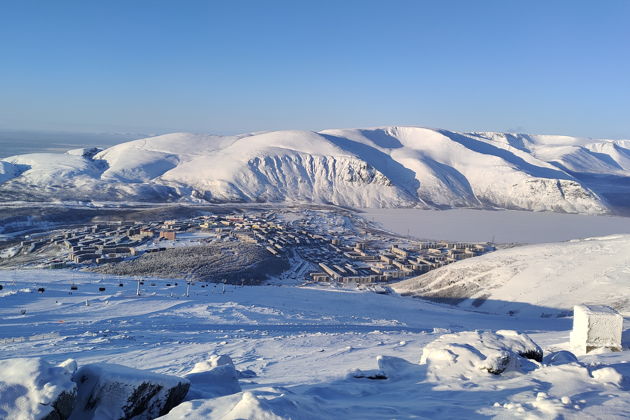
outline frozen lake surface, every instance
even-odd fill
[[[630,218],[615,216],[600,216],[504,210],[485,210],[463,209],[441,210],[403,209],[364,209],[362,216],[381,225],[386,230],[423,239],[440,239],[457,241],[478,242],[493,241],[497,243],[542,243],[622,233],[630,233]]]

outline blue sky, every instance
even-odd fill
[[[0,129],[163,132],[180,131],[227,133],[291,128],[312,129],[390,125],[416,125],[463,130],[519,131],[630,139],[630,1],[402,1],[324,1],[185,1],[120,1],[8,0],[0,2]]]

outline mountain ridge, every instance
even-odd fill
[[[62,153],[33,153],[0,159],[0,201],[48,201],[52,200],[111,201],[304,202],[327,203],[353,207],[496,208],[595,214],[624,213],[630,206],[624,195],[630,191],[630,140],[593,140],[574,137],[488,132],[465,133],[448,130],[417,127],[394,126],[357,129],[330,129],[317,132],[294,130],[260,132],[229,136],[183,133],[173,133],[125,142],[97,152],[80,149]]]

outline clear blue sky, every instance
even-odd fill
[[[630,1],[510,1],[408,1],[326,0],[124,1],[5,0],[0,3],[0,128],[94,131],[138,131],[143,132],[188,131],[226,133],[289,128],[312,129],[390,125],[417,125],[464,130],[486,130],[568,134],[595,137],[630,138]]]

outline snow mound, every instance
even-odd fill
[[[75,374],[73,379],[78,385],[77,401],[71,419],[107,419],[120,418],[141,420],[155,418],[167,413],[184,399],[190,387],[189,381],[183,378],[130,368],[125,366],[101,363],[84,365]]]
[[[484,372],[497,375],[507,371],[521,371],[527,366],[531,367],[532,363],[528,359],[542,362],[543,356],[542,349],[525,334],[510,330],[500,330],[494,333],[487,331],[469,331],[444,335],[424,347],[420,362],[428,366],[428,379],[438,382],[458,378],[473,378]]]
[[[572,353],[565,350],[560,350],[562,351],[553,352],[546,355],[543,359],[543,363],[546,365],[550,365],[554,366],[559,365],[570,363],[577,363],[578,361],[577,357]]]
[[[226,355],[213,355],[206,361],[196,363],[192,370],[184,377],[190,381],[191,386],[188,395],[188,399],[207,398],[211,398],[233,394],[240,392],[241,388],[238,381],[239,373],[235,368],[232,359]]]
[[[227,419],[225,420],[250,419],[280,420],[287,419],[285,417],[274,414],[272,407],[269,406],[264,399],[257,398],[252,392],[244,392],[241,399],[231,410],[228,416],[223,418]]]
[[[318,397],[310,396],[303,398],[297,397],[285,389],[283,393],[279,394],[277,389],[270,388],[264,395],[248,391],[233,395],[217,398],[188,401],[183,403],[173,409],[166,416],[159,418],[162,420],[203,419],[239,420],[243,419],[262,420],[285,420],[289,419],[318,420],[324,418],[332,418],[333,414],[330,409],[321,404],[322,400]]]
[[[605,303],[620,312],[630,312],[630,273],[628,269],[630,250],[630,235],[615,235],[606,237],[523,246],[500,250],[472,259],[460,261],[437,269],[423,275],[391,285],[396,292],[453,304],[463,308],[504,314],[543,317],[569,316],[574,305]]]
[[[206,372],[220,366],[228,365],[234,367],[234,364],[231,358],[227,355],[222,355],[212,354],[208,359],[208,360],[196,363],[193,368],[189,373],[189,374],[201,372]]]
[[[71,360],[65,362],[58,366],[52,365],[40,358],[19,358],[15,359],[0,360],[0,418],[17,420],[38,419],[64,419],[68,418],[72,410],[77,391],[76,385],[72,380],[72,375],[77,365]]]
[[[615,386],[620,386],[623,380],[623,376],[618,371],[611,367],[605,367],[599,369],[593,370],[591,373],[592,377],[597,381],[601,383],[611,384]]]

